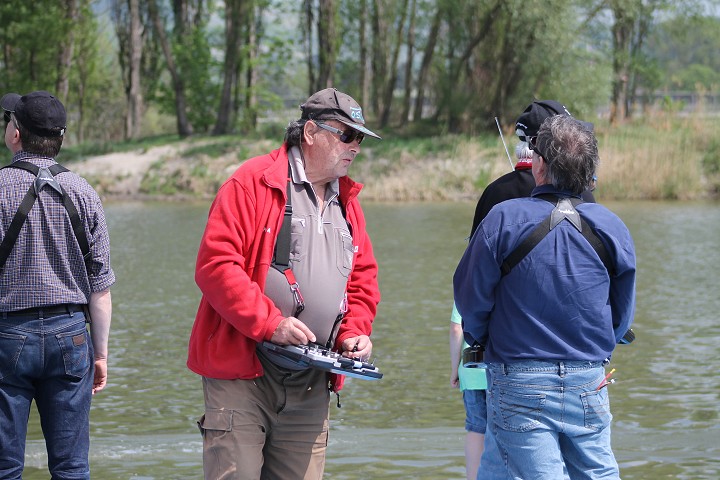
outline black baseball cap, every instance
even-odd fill
[[[365,120],[363,116],[362,109],[359,105],[352,97],[333,88],[328,88],[317,92],[307,99],[307,101],[300,106],[302,113],[301,119],[312,120],[336,120],[357,130],[367,135],[380,139],[382,138],[365,127]]]
[[[45,91],[35,91],[24,95],[13,93],[5,94],[0,101],[0,106],[4,111],[13,113],[20,124],[36,135],[43,137],[58,137],[64,135],[66,128],[66,112],[64,106],[56,97]]]
[[[535,137],[537,134],[544,120],[555,115],[572,116],[566,107],[558,101],[552,100],[539,100],[531,103],[518,118],[516,122],[516,133],[521,140],[526,141],[526,137]],[[580,121],[583,125],[591,131],[595,128],[592,123]]]

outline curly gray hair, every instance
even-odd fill
[[[597,141],[592,131],[575,118],[558,115],[544,121],[538,133],[536,144],[536,150],[544,159],[547,166],[545,180],[557,188],[579,195],[590,185],[599,163],[599,159]]]

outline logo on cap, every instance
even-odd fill
[[[350,115],[352,119],[357,121],[362,124],[366,123],[365,122],[363,117],[362,110],[360,107],[351,107],[351,113]]]

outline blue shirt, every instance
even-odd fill
[[[553,210],[554,205],[536,196],[550,192],[570,197],[567,192],[559,192],[549,185],[534,188],[532,197],[508,200],[495,206],[479,226],[461,260],[454,275],[454,299],[463,320],[463,327],[468,343],[478,342],[486,347],[485,358],[487,362],[509,363],[526,360],[601,361],[608,357],[632,323],[634,313],[636,264],[634,246],[628,229],[618,217],[600,204],[584,203],[577,206],[577,210],[605,245],[616,272],[612,279],[591,245],[569,221],[562,221],[508,274],[502,278],[500,267],[503,261]]]

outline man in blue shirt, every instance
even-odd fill
[[[454,294],[468,344],[484,346],[489,378],[488,413],[487,445],[478,479],[513,478],[563,478],[563,463],[570,478],[619,478],[619,470],[610,446],[610,411],[603,364],[633,322],[635,296],[635,253],[630,233],[620,219],[601,204],[581,203],[580,196],[592,179],[598,164],[597,142],[591,131],[578,120],[565,116],[553,116],[543,123],[533,146],[532,170],[536,185],[531,197],[502,201],[484,218],[461,260],[454,277]],[[508,258],[539,226],[549,220],[538,241],[515,265],[508,265]],[[593,233],[602,246],[592,245],[586,236]]]

